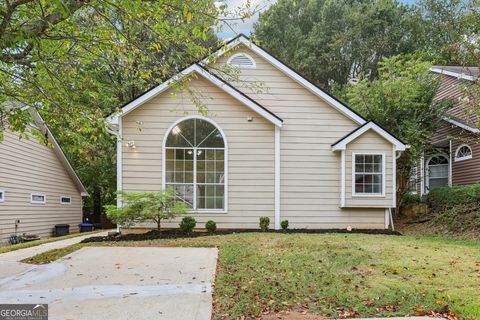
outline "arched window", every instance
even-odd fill
[[[239,68],[248,68],[252,69],[256,68],[256,64],[254,60],[250,55],[243,53],[238,53],[233,55],[228,59],[227,64],[238,67]]]
[[[432,188],[447,186],[449,178],[449,164],[448,160],[445,156],[441,155],[437,155],[430,158],[427,163],[428,185],[429,190],[434,189]]]
[[[470,146],[466,144],[461,144],[457,149],[455,155],[455,161],[461,161],[469,159],[471,159],[473,155],[472,152],[472,150]]]
[[[211,121],[202,117],[189,117],[173,125],[171,129],[167,132],[167,136],[164,142],[165,159],[164,166],[164,188],[174,188],[185,202],[191,206],[193,210],[225,210],[226,178],[226,142],[223,132]]]

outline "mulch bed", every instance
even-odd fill
[[[102,242],[129,241],[140,241],[162,239],[168,239],[191,238],[208,236],[233,234],[242,233],[264,233],[260,230],[256,229],[226,229],[218,230],[213,233],[194,231],[187,234],[178,229],[167,229],[160,232],[154,230],[140,234],[117,234],[105,236],[87,238],[81,241],[81,243]],[[294,234],[296,233],[305,234],[325,234],[329,233],[352,234],[392,235],[401,236],[401,232],[388,230],[360,229],[354,229],[351,231],[344,229],[290,229],[285,231],[281,230],[270,230],[265,233]]]

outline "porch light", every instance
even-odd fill
[[[135,149],[136,148],[135,141],[131,140],[133,141],[128,141],[126,144],[126,146],[132,149]]]

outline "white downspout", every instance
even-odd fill
[[[119,122],[118,126],[117,143],[117,192],[122,190],[122,172],[123,164],[122,166],[123,160],[122,154],[123,149],[122,136],[122,122],[123,122],[121,117],[120,116],[118,120]],[[122,205],[122,201],[121,197],[118,193],[117,196],[117,208],[120,208]],[[120,232],[120,226],[121,225],[117,224],[117,232]]]
[[[452,158],[452,142],[453,141],[449,140],[449,166],[448,179],[448,183],[451,188],[452,185]]]

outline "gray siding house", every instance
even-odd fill
[[[40,141],[35,135],[30,134],[28,138],[19,139],[19,135],[8,130],[4,130],[4,138],[0,143],[0,243],[6,243],[12,234],[35,234],[41,237],[52,236],[55,224],[69,224],[71,232],[78,231],[78,224],[82,222],[82,196],[86,196],[87,192],[50,131],[36,111],[29,109],[33,119],[30,129],[36,130],[43,136],[47,137],[49,146],[44,141]]]

